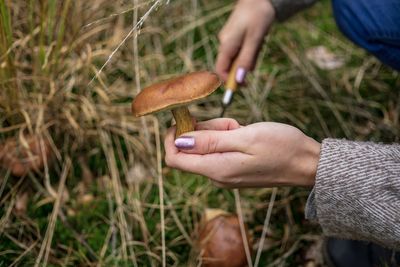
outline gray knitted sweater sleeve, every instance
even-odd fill
[[[274,7],[276,13],[276,17],[278,21],[283,21],[287,19],[301,10],[302,10],[314,4],[317,0],[270,0],[270,1]]]
[[[306,218],[317,220],[323,229],[324,234],[340,238],[365,240],[374,242],[389,247],[399,249],[400,245],[400,145],[386,145],[367,142],[357,142],[333,139],[325,139],[322,143],[319,165],[318,166],[315,185],[307,203],[306,212]]]

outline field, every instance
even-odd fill
[[[137,119],[131,115],[130,102],[140,90],[151,83],[188,72],[203,69],[213,70],[218,46],[217,35],[235,4],[230,1],[192,0],[188,1],[91,0],[85,1],[28,0],[24,1],[0,0],[0,144],[9,138],[23,140],[26,135],[36,135],[48,142],[51,149],[51,160],[44,163],[44,168],[18,178],[4,168],[0,170],[0,266],[163,266],[197,266],[199,262],[196,246],[196,230],[205,208],[221,208],[231,212],[236,212],[235,197],[232,190],[216,188],[207,178],[168,168],[163,161],[163,136],[172,122],[169,112]],[[275,121],[291,124],[319,141],[328,137],[389,142],[399,142],[400,86],[400,75],[348,41],[336,28],[329,1],[322,1],[307,11],[283,24],[276,24],[266,39],[256,68],[226,114],[244,124],[262,121]],[[245,221],[253,237],[255,252],[261,244],[262,250],[260,266],[322,266],[319,250],[322,239],[320,226],[304,219],[304,207],[310,190],[299,188],[240,189],[240,203]],[[305,56],[311,47],[324,46],[345,61],[344,65],[333,70],[323,70]],[[206,100],[189,108],[198,121],[219,117],[221,89]],[[267,209],[274,204],[265,242],[259,244]],[[277,198],[271,203],[271,196],[275,192]]]

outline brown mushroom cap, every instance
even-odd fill
[[[199,245],[202,262],[202,267],[243,267],[247,266],[247,260],[243,240],[241,233],[239,220],[237,216],[220,210],[214,210],[210,213],[206,211],[205,217],[205,221],[199,231]],[[251,243],[249,234],[246,229],[247,244],[250,248],[250,243]]]
[[[29,135],[24,137],[28,147],[23,146],[17,139],[13,138],[6,139],[4,143],[0,145],[0,167],[2,167],[9,170],[14,176],[21,177],[25,175],[30,171],[43,169],[45,162],[49,163],[51,159],[51,149],[49,141],[43,138],[43,144],[39,136]]]
[[[218,76],[214,73],[205,71],[191,73],[154,84],[142,90],[136,97],[132,103],[132,112],[137,117],[141,116],[162,110],[172,108],[189,103],[207,96],[216,90],[220,86],[221,82]]]

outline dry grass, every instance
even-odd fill
[[[169,113],[137,120],[130,115],[130,101],[141,88],[155,81],[197,69],[213,69],[218,44],[216,36],[232,6],[228,3],[204,0],[180,1],[111,1],[101,0],[79,1],[4,1],[0,1],[0,96],[1,140],[10,137],[20,138],[28,134],[36,134],[50,141],[54,159],[42,170],[18,179],[2,169],[0,184],[0,266],[46,266],[106,266],[115,265],[138,266],[183,266],[196,263],[198,254],[190,250],[195,242],[195,228],[205,207],[218,207],[235,211],[235,198],[231,191],[214,188],[205,178],[162,167],[162,150],[160,141],[171,120]],[[277,26],[263,48],[258,66],[249,79],[248,86],[237,96],[226,116],[237,118],[243,124],[264,120],[273,120],[292,124],[318,140],[333,137],[392,142],[399,141],[400,94],[395,88],[400,88],[399,74],[383,66],[379,62],[345,40],[335,28],[328,2],[323,2],[305,14],[286,24]],[[305,263],[305,251],[320,239],[318,227],[303,220],[303,212],[307,191],[294,188],[281,188],[277,191],[268,229],[263,226],[272,189],[241,190],[241,205],[245,220],[252,230],[257,248],[262,232],[266,233],[258,266],[297,266]],[[346,66],[333,71],[321,71],[305,58],[305,50],[316,45],[325,45],[346,59]],[[221,93],[217,93],[199,105],[190,108],[200,121],[218,116]],[[23,192],[29,192],[28,210],[23,214],[15,212],[16,203]]]

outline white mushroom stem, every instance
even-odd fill
[[[186,106],[181,106],[176,108],[172,109],[172,112],[176,122],[176,132],[175,136],[176,138],[185,133],[188,132],[194,131],[195,127],[194,128],[194,123],[189,111]]]

